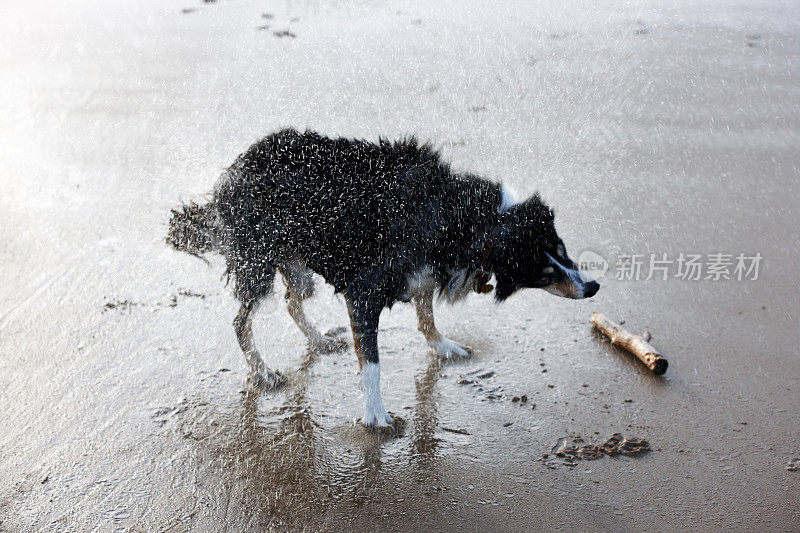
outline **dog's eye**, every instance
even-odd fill
[[[554,268],[552,267],[545,267],[542,271],[543,274],[551,274],[554,272]]]

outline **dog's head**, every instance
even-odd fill
[[[214,244],[214,237],[212,214],[210,204],[200,205],[193,202],[188,205],[184,205],[178,210],[171,210],[171,217],[169,223],[169,228],[165,242],[180,251],[195,255],[203,254],[212,251]]]
[[[559,296],[576,299],[589,298],[599,290],[599,284],[595,281],[583,281],[577,267],[567,254],[565,247],[555,229],[553,211],[535,194],[523,203],[514,205],[501,215],[501,224],[492,237],[492,246],[489,257],[497,282],[495,293],[496,300],[503,301],[520,288],[540,288]]]

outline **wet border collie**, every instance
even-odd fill
[[[431,348],[442,357],[469,356],[471,349],[444,337],[435,327],[432,309],[434,293],[451,303],[473,292],[494,292],[496,300],[503,301],[520,288],[540,288],[567,298],[590,298],[600,287],[595,281],[583,281],[555,230],[553,213],[537,194],[519,203],[503,186],[472,175],[454,173],[433,148],[412,138],[396,142],[327,138],[309,130],[304,133],[288,129],[267,136],[249,148],[223,173],[208,204],[192,204],[173,210],[166,241],[176,249],[196,255],[217,251],[225,257],[228,278],[241,305],[233,326],[250,369],[249,380],[272,388],[283,376],[266,368],[255,346],[251,329],[252,316],[262,298],[272,293],[276,270],[284,277],[289,312],[315,351],[334,351],[347,345],[338,338],[320,333],[303,313],[302,301],[314,293],[313,272],[320,275],[345,297],[364,394],[363,424],[371,428],[389,426],[393,420],[382,405],[377,335],[381,310],[399,301],[415,303],[419,327]],[[496,287],[487,284],[494,275]]]

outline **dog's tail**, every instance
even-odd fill
[[[217,217],[212,203],[200,204],[193,202],[180,208],[171,210],[168,232],[166,238],[166,243],[179,251],[185,252],[205,260],[201,255],[214,250],[217,242]]]

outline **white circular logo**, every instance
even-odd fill
[[[608,263],[602,256],[595,252],[589,250],[585,250],[578,256],[578,267],[582,281],[586,282],[600,279],[608,269]]]

